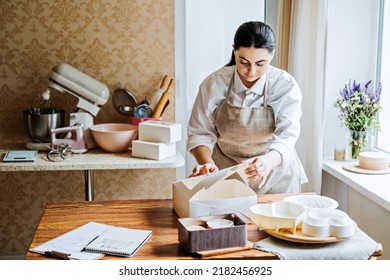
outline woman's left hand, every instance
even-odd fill
[[[259,189],[264,185],[269,174],[272,169],[282,163],[282,156],[278,151],[274,150],[270,150],[270,151],[263,155],[248,159],[244,162],[249,163],[249,167],[245,168],[245,172],[248,176],[248,178],[251,182],[260,178],[260,182],[258,186]]]
[[[248,177],[249,181],[254,181],[260,179],[260,182],[258,186],[259,189],[263,186],[266,181],[268,175],[272,168],[267,160],[267,156],[259,156],[257,157],[251,158],[245,161],[245,162],[250,164],[249,165],[245,170],[245,174],[249,176]]]

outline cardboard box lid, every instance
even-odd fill
[[[218,181],[225,180],[233,179],[237,180],[246,185],[248,185],[245,179],[245,173],[244,171],[248,164],[243,163],[243,164],[236,165],[232,167],[221,170],[214,173],[209,174],[183,180],[175,182],[174,184],[182,183],[188,190],[191,195],[191,197],[195,194],[199,192],[200,190],[205,189],[206,190],[215,185]]]

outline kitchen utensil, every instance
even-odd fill
[[[71,146],[69,144],[65,143],[60,143],[62,144],[59,144],[56,150],[52,150],[47,153],[47,159],[50,161],[56,162],[70,159],[73,155],[74,153]]]
[[[151,100],[149,105],[154,112],[156,108],[158,103],[161,98],[162,94],[163,95],[168,77],[168,75],[164,75],[164,76],[159,87],[160,88],[157,88],[153,94]]]
[[[213,219],[206,222],[208,226],[210,229],[214,229],[230,227],[234,226],[234,225],[233,221],[226,219]]]
[[[174,84],[174,79],[171,79],[166,90],[165,91],[162,95],[153,113],[152,117],[155,118],[160,118],[165,107],[168,101],[169,101],[170,91],[172,88]]]
[[[85,140],[87,145],[87,149],[93,149],[97,147],[97,145],[91,133],[90,128],[93,124],[93,119],[89,116],[92,116],[87,112],[74,112],[70,114],[70,118],[69,125],[71,127],[75,126],[79,126],[83,127],[84,132],[83,132]]]
[[[3,162],[34,162],[38,152],[37,150],[9,150],[11,151],[7,151],[7,152],[3,159]]]
[[[142,104],[136,107],[134,114],[135,117],[140,119],[145,118],[150,118],[153,112],[149,105],[145,104]]]
[[[302,233],[310,236],[321,237],[326,237],[331,236],[339,238],[344,238],[352,236],[356,232],[356,228],[353,220],[344,212],[340,210],[336,209],[328,209],[325,208],[321,209],[316,209],[309,212],[303,221],[302,229]]]
[[[64,127],[51,130],[51,150],[58,151],[60,144],[65,144],[69,145],[74,153],[83,153],[87,151],[87,144],[84,135],[84,130],[82,126],[72,126],[70,127]],[[60,137],[65,134],[67,134],[66,138]]]
[[[233,253],[235,253],[248,250],[253,249],[253,243],[249,241],[247,241],[246,245],[242,246],[233,247],[218,249],[212,250],[200,251],[195,253],[198,257],[203,258],[208,258],[214,256],[218,256]]]
[[[280,229],[286,229],[293,233],[295,233],[298,226],[302,221],[304,217],[305,212],[305,208],[301,205],[293,202],[281,201],[283,202],[276,202],[268,204],[258,204],[251,207],[249,209],[252,215],[251,216],[252,221],[256,224],[262,229],[274,229],[277,234]]]
[[[39,114],[40,109],[43,108],[51,108],[51,102],[50,97],[51,89],[49,88],[42,93],[37,95],[34,100],[32,105],[31,108],[34,112],[34,113]]]
[[[334,209],[338,207],[338,202],[331,198],[325,196],[315,195],[293,195],[285,198],[284,197],[284,201],[287,201],[296,203],[300,204],[304,206],[306,210],[309,210],[321,208],[325,208]]]
[[[50,133],[51,129],[59,128],[64,126],[65,110],[61,109],[47,108],[34,108],[34,109],[23,110],[23,116],[25,127],[28,133],[29,137],[33,142],[46,143],[50,143]]]
[[[137,137],[138,133],[138,127],[130,124],[118,123],[106,123],[104,124],[98,124],[91,127],[90,129],[95,140],[100,148],[101,148],[107,152],[123,152],[129,149],[131,145],[133,140]]]
[[[190,226],[186,226],[186,230],[189,231],[193,231],[204,230],[208,230],[204,227],[199,225],[188,225]]]
[[[89,112],[91,116],[96,116],[102,106],[108,101],[109,93],[107,86],[89,76],[68,64],[64,63],[61,63],[54,67],[53,66],[49,79],[49,88],[55,89],[61,92],[67,92],[77,97],[78,101],[76,107],[83,111]]]
[[[340,238],[332,236],[324,237],[311,236],[304,234],[300,228],[297,228],[296,232],[294,233],[293,233],[287,229],[280,229],[277,233],[275,229],[264,229],[265,232],[270,235],[276,238],[292,242],[308,244],[319,244],[336,243],[344,240],[347,238]]]
[[[128,90],[124,88],[122,88],[119,84],[119,87],[114,91],[112,99],[113,104],[116,111],[121,114],[129,117],[130,116],[134,116],[134,113],[137,106],[137,101],[134,95]]]
[[[101,108],[109,99],[109,91],[107,86],[66,63],[60,63],[51,69],[48,85],[48,89],[43,95],[42,93],[43,98],[50,99],[50,90],[55,89],[62,93],[66,92],[78,98],[77,109],[71,115],[70,122],[70,126],[78,124],[82,124],[86,135],[89,135],[89,127],[93,125],[93,117],[97,115]],[[93,141],[89,141],[93,137],[89,137],[87,140],[87,148],[93,148],[97,145]]]
[[[134,112],[134,117],[139,118],[148,118],[152,116],[153,112],[152,108],[150,107],[149,103],[146,99],[146,97],[144,97],[144,99],[138,104],[137,105]]]

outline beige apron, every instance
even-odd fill
[[[242,107],[230,105],[228,102],[234,78],[233,74],[225,99],[218,107],[215,112],[215,125],[218,133],[217,142],[213,151],[212,158],[220,170],[237,164],[249,158],[265,154],[271,142],[272,136],[275,129],[275,123],[273,113],[273,109],[267,105],[268,83],[268,79],[265,84],[263,106],[261,107]],[[283,169],[279,168],[270,172],[264,185],[259,191],[258,186],[260,180],[250,182],[250,186],[259,194],[268,193],[300,193],[301,177],[303,170],[296,152],[291,164]]]

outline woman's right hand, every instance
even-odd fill
[[[190,174],[189,178],[199,176],[201,175],[213,173],[218,171],[219,170],[217,166],[213,163],[206,163],[204,164],[198,165],[193,169],[192,174]]]

